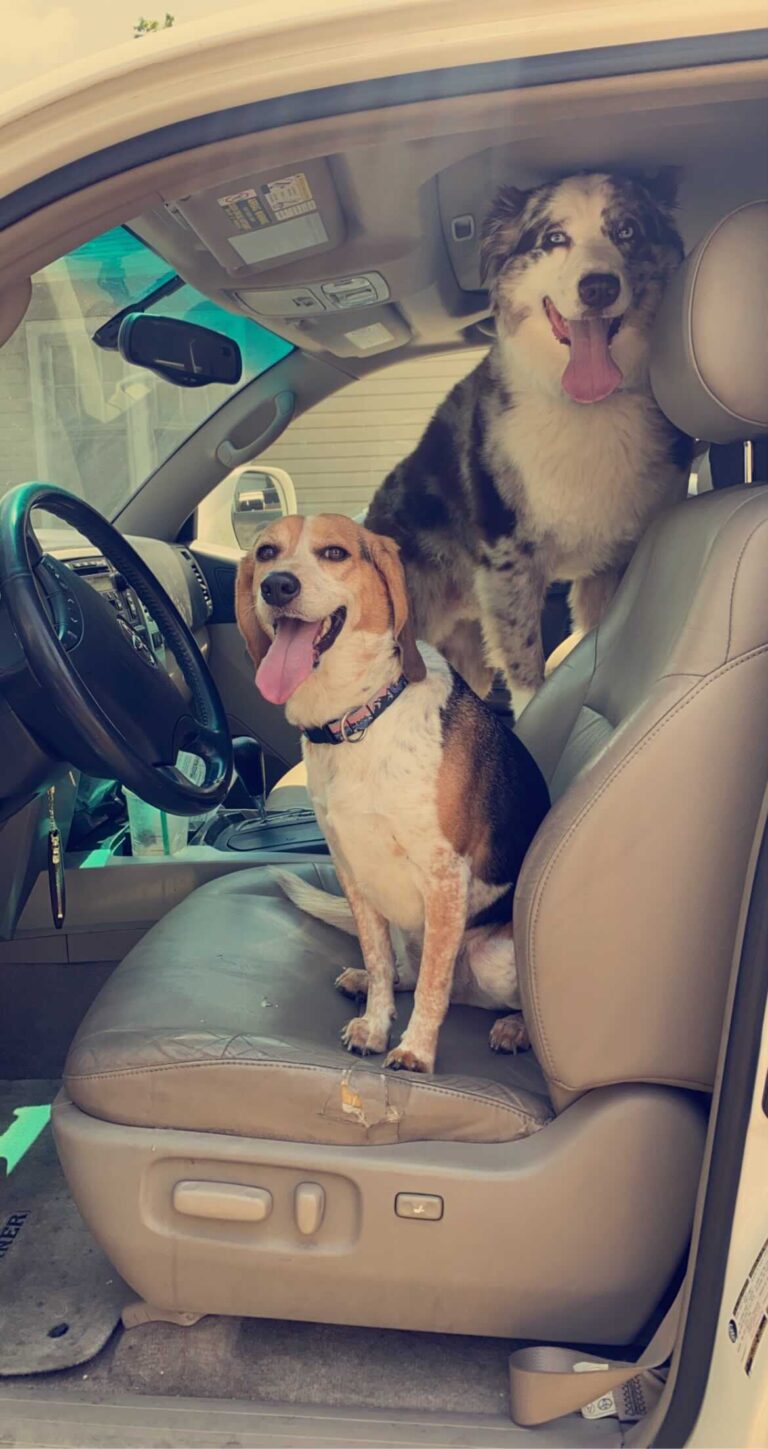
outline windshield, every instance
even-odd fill
[[[126,363],[117,351],[104,350],[93,343],[93,334],[116,313],[142,298],[170,274],[169,266],[126,228],[119,227],[74,250],[33,277],[31,302],[24,321],[0,352],[0,420],[4,439],[0,493],[31,478],[55,482],[84,498],[112,519],[153,471],[230,396],[293,351],[293,346],[255,322],[222,309],[187,284],[152,306],[150,314],[185,318],[225,333],[240,345],[244,371],[238,385],[215,384],[198,388],[181,388],[142,368]],[[57,522],[46,517],[46,527]]]

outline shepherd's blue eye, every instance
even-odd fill
[[[554,228],[545,233],[543,240],[544,244],[551,247],[557,247],[567,245],[568,238],[565,232],[559,228]]]
[[[617,226],[616,233],[617,239],[621,241],[632,241],[636,236],[636,227],[634,223],[630,221],[624,221]]]

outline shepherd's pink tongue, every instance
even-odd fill
[[[317,621],[307,622],[291,618],[285,618],[277,622],[275,638],[256,673],[256,684],[263,696],[274,704],[284,704],[311,673],[314,661],[313,642],[319,626]]]
[[[578,321],[567,321],[571,344],[569,361],[562,378],[562,387],[574,401],[581,403],[593,403],[607,398],[618,388],[623,380],[623,375],[611,356],[608,343],[608,334],[611,323],[610,318],[592,318]]]

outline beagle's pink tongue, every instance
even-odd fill
[[[263,696],[273,704],[284,704],[312,672],[314,660],[313,645],[319,626],[318,621],[307,622],[292,618],[285,618],[277,621],[275,638],[256,673],[256,684]]]
[[[567,322],[570,341],[570,354],[568,364],[562,377],[562,385],[567,394],[577,403],[594,403],[605,399],[617,389],[623,380],[623,375],[610,354],[608,339],[611,319],[599,317]]]

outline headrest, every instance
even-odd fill
[[[670,282],[655,323],[649,376],[657,402],[669,419],[686,434],[709,444],[749,440],[768,431],[768,202],[758,201],[743,206],[722,219],[694,249]]]

